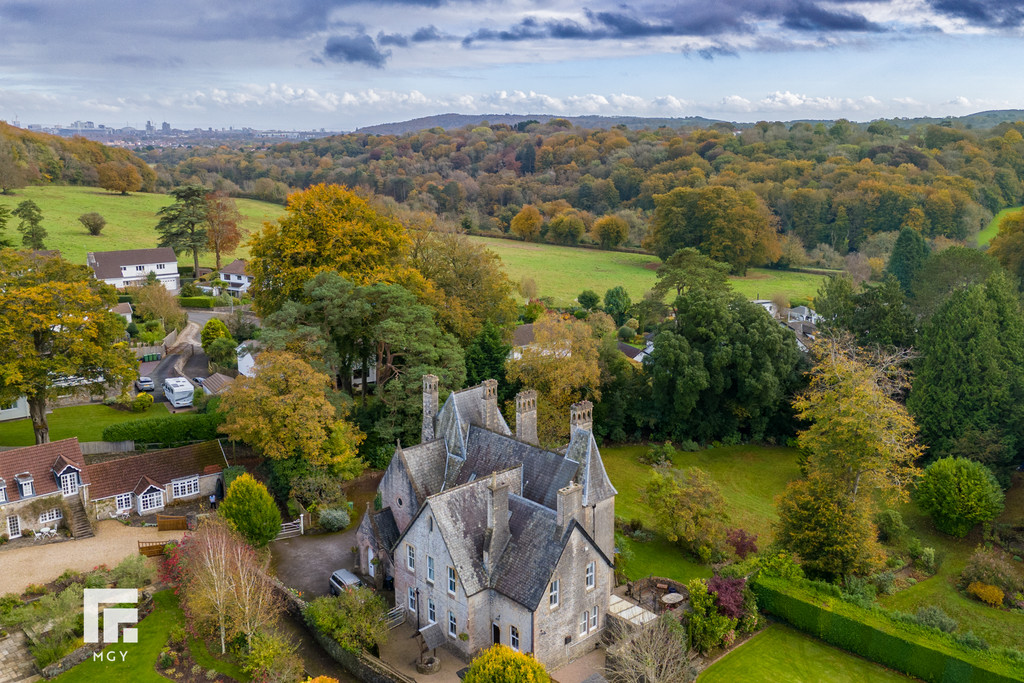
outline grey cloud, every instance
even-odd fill
[[[401,34],[387,34],[380,32],[377,36],[377,42],[379,45],[386,46],[407,47],[409,44],[409,38]]]
[[[1015,28],[1021,26],[1024,21],[1024,1],[1020,0],[931,0],[931,7],[942,14],[966,20],[973,24],[990,28]]]
[[[879,32],[885,29],[860,15],[843,12],[836,12],[806,3],[801,3],[787,13],[782,25],[795,30],[804,31]]]
[[[391,54],[390,50],[381,50],[370,36],[365,34],[357,34],[349,36],[333,36],[327,40],[324,50],[324,57],[330,61],[346,63],[360,63],[382,69]]]

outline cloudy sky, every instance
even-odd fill
[[[84,119],[115,126],[168,122],[177,127],[325,128],[337,130],[440,113],[526,113],[673,116],[699,115],[741,121],[847,117],[858,120],[897,116],[955,115],[996,108],[1024,108],[1024,0],[642,0],[628,3],[600,0],[579,4],[555,0],[173,0],[0,0],[0,119],[50,125]]]

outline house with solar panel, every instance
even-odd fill
[[[420,445],[398,448],[379,486],[380,509],[366,514],[358,530],[358,570],[378,585],[393,581],[396,599],[428,643],[439,643],[466,660],[497,642],[532,655],[553,669],[596,647],[601,639],[613,585],[614,490],[592,433],[592,403],[585,401],[570,407],[570,442],[558,452],[539,447],[537,435],[537,399],[534,390],[517,395],[514,434],[499,411],[496,380],[450,394],[442,407],[438,405],[438,378],[429,374],[423,378],[423,419]]]

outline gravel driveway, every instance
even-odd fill
[[[21,593],[30,583],[44,584],[57,579],[67,568],[87,572],[101,563],[113,567],[125,557],[138,552],[137,541],[179,540],[184,531],[158,532],[155,527],[128,527],[115,520],[104,520],[94,524],[95,536],[87,539],[10,549],[0,549],[0,594],[11,593]]]
[[[338,533],[300,536],[271,542],[272,566],[278,577],[286,586],[301,591],[306,599],[329,594],[329,577],[335,570],[343,568],[353,570],[354,558],[350,548],[356,544],[356,534],[357,526],[354,522],[349,529]]]

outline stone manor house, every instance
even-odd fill
[[[592,405],[586,401],[571,406],[569,444],[557,453],[538,446],[536,391],[522,391],[516,398],[516,419],[514,435],[499,411],[496,380],[452,393],[438,410],[438,377],[429,374],[423,378],[422,443],[412,447],[398,447],[379,486],[381,510],[366,514],[358,530],[358,569],[380,586],[386,577],[393,577],[396,599],[429,642],[444,640],[446,647],[466,660],[496,642],[534,655],[549,668],[555,668],[595,648],[605,627],[613,576],[615,490],[607,476],[592,430]]]

